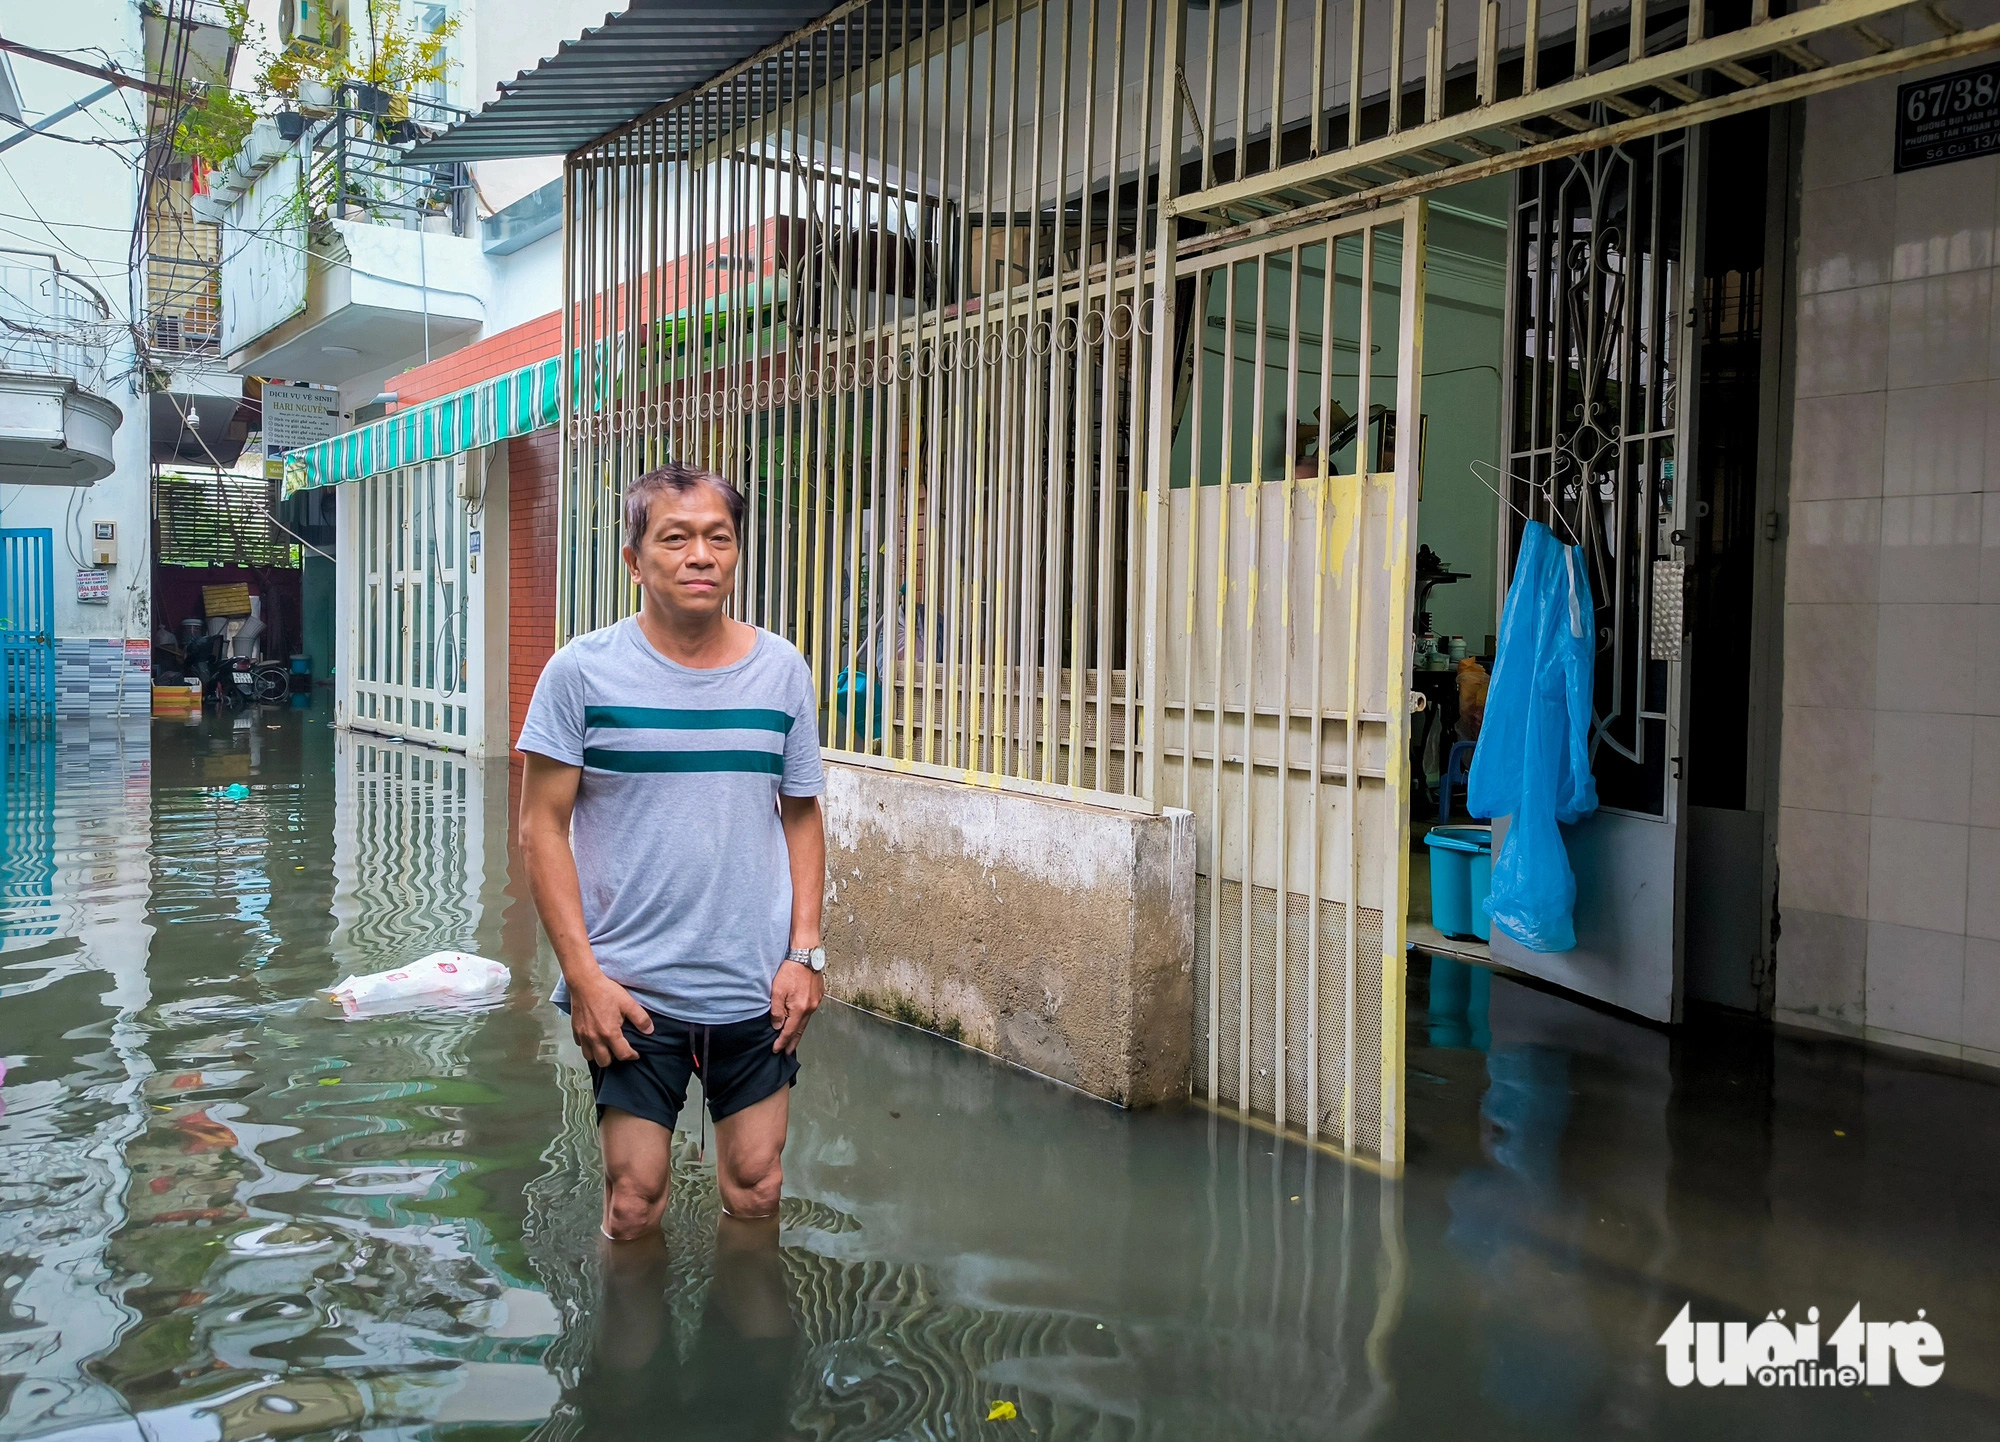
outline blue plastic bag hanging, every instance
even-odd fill
[[[1485,905],[1495,927],[1522,946],[1537,953],[1573,950],[1576,885],[1558,824],[1573,824],[1598,806],[1589,753],[1594,677],[1594,609],[1586,566],[1577,548],[1563,546],[1544,524],[1528,522],[1505,605],[1484,720],[1468,783],[1467,808],[1478,817],[1512,819],[1493,864],[1491,892]]]

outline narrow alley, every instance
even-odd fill
[[[682,1122],[675,1196],[657,1274],[603,1278],[595,1235],[598,1177],[588,1081],[559,1016],[542,1003],[555,969],[507,855],[508,769],[331,729],[324,714],[275,708],[185,722],[74,723],[8,751],[0,900],[0,1176],[0,1435],[103,1439],[228,1437],[1584,1437],[1988,1435],[1999,1389],[2000,1306],[1973,1278],[2000,1266],[2000,1089],[1985,1079],[1739,1023],[1658,1030],[1473,968],[1412,965],[1410,1160],[1400,1182],[1197,1105],[1126,1112],[917,1030],[835,1006],[805,1043],[819,1083],[797,1093],[778,1273],[715,1256],[715,1193],[693,1110]],[[1819,1308],[1825,1334],[1858,1298],[1871,1318],[1928,1315],[1944,1336],[1949,1370],[1934,1387],[1802,1392],[1670,1387],[1655,1342],[1677,1314]],[[504,958],[515,983],[490,1010],[350,1020],[315,994],[333,981],[446,946]]]

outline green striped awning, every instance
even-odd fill
[[[287,497],[301,490],[333,485],[448,456],[555,425],[559,419],[560,357],[551,358],[418,405],[285,455],[283,491]]]

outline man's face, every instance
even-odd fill
[[[732,591],[739,557],[738,540],[725,501],[712,485],[702,484],[683,493],[664,488],[651,497],[647,529],[637,548],[625,546],[622,556],[639,585],[670,613],[702,618],[722,611]]]

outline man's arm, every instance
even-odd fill
[[[580,883],[570,839],[570,824],[582,770],[533,752],[524,752],[526,764],[520,815],[520,840],[533,901],[556,954],[568,988],[573,1036],[588,1059],[600,1067],[637,1058],[621,1031],[627,1021],[644,1034],[653,1030],[650,1014],[621,986],[603,974],[590,947],[581,901]]]
[[[822,913],[825,885],[826,850],[822,811],[817,796],[796,797],[779,795],[779,808],[788,854],[793,894],[790,947],[809,950],[822,944]],[[823,977],[808,967],[788,962],[781,964],[773,984],[772,1017],[781,1030],[772,1050],[793,1052],[809,1017],[820,1006],[824,992]]]

